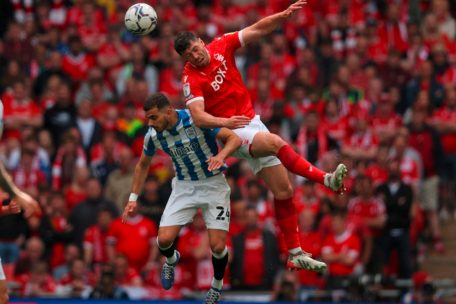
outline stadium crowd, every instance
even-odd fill
[[[418,271],[426,250],[445,252],[439,229],[440,219],[454,214],[456,167],[456,4],[447,0],[418,1],[370,0],[313,1],[264,41],[238,50],[236,60],[250,91],[255,108],[272,132],[280,134],[311,162],[330,172],[340,160],[350,168],[346,194],[338,195],[308,181],[295,178],[295,202],[298,207],[302,246],[307,251],[330,265],[324,275],[303,271],[296,273],[284,272],[286,250],[275,223],[269,193],[243,162],[231,157],[227,174],[232,190],[230,237],[230,258],[227,288],[234,290],[274,290],[276,299],[285,299],[301,290],[343,288],[350,278],[364,274],[380,274],[402,278],[413,278],[418,288],[428,279]],[[184,108],[181,83],[183,64],[173,47],[174,35],[189,29],[208,41],[224,33],[237,30],[286,7],[290,1],[270,0],[165,0],[145,1],[155,8],[159,17],[158,28],[148,36],[140,37],[127,32],[122,24],[125,11],[135,1],[123,0],[0,0],[0,91],[5,110],[5,133],[0,143],[0,157],[19,186],[38,199],[44,210],[44,215],[26,220],[16,214],[0,217],[0,254],[8,280],[15,283],[15,293],[22,296],[128,297],[180,299],[191,291],[208,289],[212,280],[210,253],[204,223],[200,214],[180,235],[177,246],[183,257],[177,268],[175,287],[169,291],[162,290],[159,279],[161,265],[155,240],[158,224],[169,194],[172,169],[168,156],[156,154],[140,200],[140,212],[123,225],[118,217],[128,199],[135,161],[140,154],[147,125],[141,105],[150,93],[160,91],[166,94],[177,108]],[[3,194],[4,205],[9,199]]]

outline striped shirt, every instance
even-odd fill
[[[218,148],[216,140],[216,136],[220,130],[219,128],[213,129],[197,128],[188,110],[175,110],[178,114],[178,121],[172,129],[158,132],[151,126],[145,136],[144,143],[144,154],[151,157],[155,152],[159,148],[172,157],[173,165],[178,180],[201,180],[216,175],[227,168],[224,166],[218,170],[209,171],[207,160],[218,153]]]

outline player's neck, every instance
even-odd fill
[[[174,110],[170,117],[169,124],[167,129],[168,131],[174,129],[178,123],[179,121],[179,116],[177,111],[175,110]]]

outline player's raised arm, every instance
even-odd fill
[[[204,101],[196,101],[191,103],[187,104],[187,106],[191,113],[193,119],[197,127],[204,128],[216,128],[223,127],[231,129],[242,128],[250,123],[250,119],[245,116],[233,116],[229,118],[216,117],[204,111]]]
[[[135,168],[134,175],[132,183],[132,188],[129,200],[123,212],[122,216],[122,220],[125,221],[130,213],[134,211],[137,206],[136,202],[139,195],[147,177],[149,168],[153,156],[146,155],[143,151],[139,160]]]
[[[239,136],[238,136],[232,131],[226,128],[221,128],[217,135],[217,139],[218,139],[224,143],[224,145],[217,155],[211,157],[207,160],[208,164],[208,170],[210,171],[219,169],[224,163],[225,159],[233,153],[240,147],[242,142]]]
[[[254,24],[243,29],[242,32],[242,43],[245,44],[256,41],[269,34],[273,31],[283,22],[288,18],[295,12],[303,8],[306,4],[308,0],[298,0],[292,4],[285,10],[281,12],[263,18]]]

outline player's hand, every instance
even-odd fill
[[[125,223],[130,215],[135,211],[136,211],[137,207],[137,202],[133,201],[129,201],[125,207],[123,212],[122,215],[122,222]]]
[[[206,161],[208,164],[208,170],[211,171],[216,170],[223,166],[224,165],[224,161],[220,156],[216,155],[212,157],[211,157]]]
[[[24,215],[27,219],[28,218],[34,215],[38,215],[37,216],[41,215],[41,210],[40,206],[37,201],[30,196],[30,195],[22,191],[18,191],[20,192],[14,197],[14,201],[24,210]]]
[[[225,120],[224,128],[225,127],[231,129],[233,129],[242,128],[250,123],[251,119],[245,116],[233,116]]]
[[[17,214],[21,212],[21,208],[20,207],[15,201],[11,201],[8,205],[8,210],[9,214]]]
[[[286,18],[290,17],[293,13],[301,9],[307,4],[307,0],[298,0],[292,4],[284,11],[283,12],[285,18]]]

